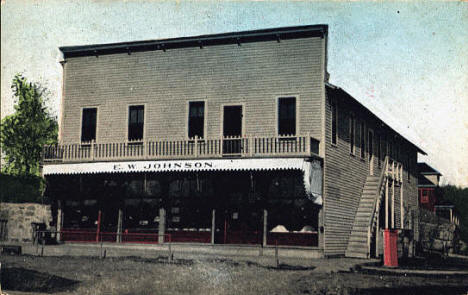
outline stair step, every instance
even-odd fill
[[[367,212],[362,211],[358,212],[358,213],[355,218],[355,222],[366,222],[370,221],[371,217],[371,213],[367,214],[365,213]]]
[[[362,196],[367,196],[371,197],[372,195],[372,197],[377,195],[376,191],[372,190],[373,191],[363,191],[361,195]]]
[[[366,253],[367,251],[367,243],[359,243],[353,244],[355,243],[350,243],[347,249],[349,251],[357,252],[361,252]]]
[[[352,235],[349,239],[349,245],[354,244],[352,243],[362,244],[366,244],[367,242],[367,231],[365,234],[361,235]]]
[[[362,198],[375,199],[377,194],[374,192],[363,192],[361,195],[361,200]]]
[[[353,232],[350,238],[354,237],[357,238],[367,239],[367,234],[368,236],[367,230],[362,232],[357,231]]]
[[[355,228],[357,229],[352,231],[351,236],[367,236],[368,229],[363,227],[361,228]]]
[[[371,218],[371,214],[372,213],[361,210],[359,211],[358,211],[355,218],[355,222],[366,222],[370,220]]]
[[[359,210],[361,208],[366,208],[375,206],[374,205],[374,201],[372,200],[365,200],[361,202],[360,201],[360,205],[358,209]]]
[[[364,215],[370,216],[373,211],[373,206],[367,205],[365,206],[360,206],[358,210],[357,211],[357,215],[362,216],[366,216]]]
[[[364,200],[373,201],[375,199],[375,195],[373,194],[362,194],[361,197],[361,201]]]
[[[367,254],[363,253],[353,252],[346,252],[345,255],[346,257],[351,258],[367,258]]]
[[[363,231],[367,232],[367,228],[370,226],[367,224],[356,224],[358,223],[354,224],[353,228],[353,232],[358,231]]]

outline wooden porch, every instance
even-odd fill
[[[133,160],[188,159],[219,158],[227,157],[242,158],[269,157],[285,157],[310,156],[319,152],[319,141],[309,136],[293,136],[251,137],[226,137],[210,139],[204,139],[196,138],[190,139],[170,140],[150,139],[142,141],[126,141],[105,143],[93,142],[71,143],[66,144],[48,145],[43,148],[43,163],[104,162],[102,161]]]

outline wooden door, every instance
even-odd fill
[[[242,139],[241,141],[242,133],[242,106],[238,105],[233,106],[224,106],[223,115],[223,154],[240,154],[242,151]]]

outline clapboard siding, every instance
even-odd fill
[[[365,182],[370,172],[367,148],[364,159],[360,157],[361,148],[360,143],[359,123],[363,122],[365,126],[365,143],[367,146],[367,136],[369,127],[374,131],[374,175],[380,175],[381,171],[377,155],[378,141],[378,134],[382,135],[381,139],[394,138],[397,134],[387,127],[383,126],[381,121],[371,114],[359,104],[345,96],[338,96],[327,87],[325,126],[326,141],[325,145],[324,178],[325,192],[324,205],[325,255],[344,255],[351,232]],[[404,178],[403,189],[405,206],[412,208],[417,208],[417,185],[414,178],[415,172],[413,168],[410,182],[407,181],[407,156],[409,155],[413,164],[409,167],[415,167],[417,152],[416,148],[400,138],[397,142],[401,145],[401,153],[396,159],[404,164]],[[331,143],[332,130],[331,117],[331,101],[337,102],[338,111],[338,137],[336,146]],[[355,152],[353,156],[350,152],[349,120],[351,115],[356,118]],[[396,226],[400,228],[400,186],[395,186],[395,218]],[[382,148],[381,161],[385,156],[387,148]],[[384,147],[386,141],[382,139],[382,146]]]
[[[323,89],[323,71],[325,38],[310,37],[308,38],[246,43],[239,46],[237,44],[169,49],[165,51],[149,51],[68,58],[64,67],[64,114],[62,124],[62,143],[80,142],[81,107],[98,106],[98,124],[97,141],[102,143],[126,140],[128,104],[145,104],[145,138],[154,139],[186,138],[187,132],[188,100],[206,100],[207,137],[219,137],[222,131],[221,110],[223,104],[244,104],[244,135],[276,135],[277,116],[277,97],[284,95],[298,95],[298,133],[309,133],[319,140],[321,133],[320,113]]]

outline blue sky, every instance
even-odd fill
[[[12,112],[13,102],[10,88],[11,80],[16,72],[21,72],[32,80],[40,82],[49,88],[51,93],[50,107],[58,115],[61,92],[61,74],[59,46],[117,42],[176,37],[296,25],[329,24],[328,69],[332,83],[343,88],[416,143],[428,153],[429,157],[421,157],[443,173],[445,182],[468,186],[468,2],[373,2],[255,1],[204,1],[198,2],[170,1],[73,1],[1,0],[1,79],[2,117]]]

